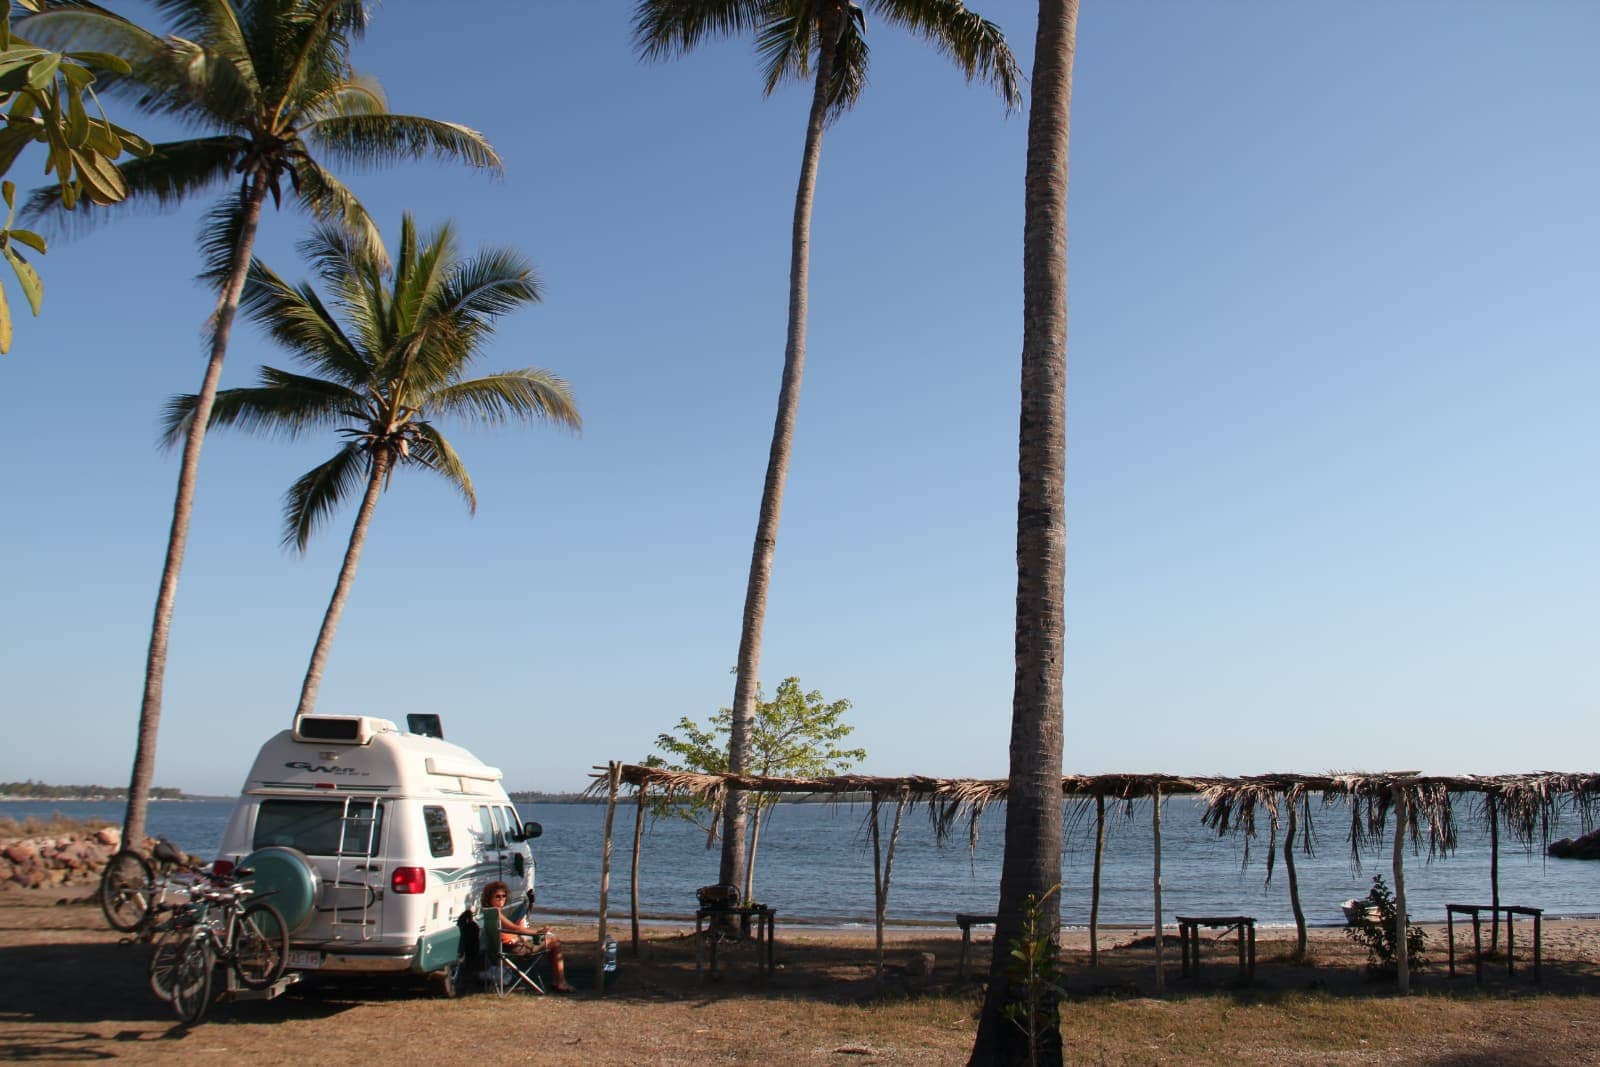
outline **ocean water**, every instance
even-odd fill
[[[866,804],[781,804],[764,825],[757,864],[756,895],[788,920],[807,919],[833,924],[871,923],[874,872]],[[1239,838],[1220,838],[1200,824],[1200,807],[1194,798],[1174,797],[1163,806],[1162,888],[1165,917],[1181,914],[1253,914],[1265,925],[1293,923],[1281,853],[1270,884],[1265,883],[1266,831],[1252,846],[1247,866]],[[888,912],[891,921],[950,921],[955,912],[988,913],[997,905],[1004,813],[998,806],[983,815],[977,849],[970,851],[964,831],[941,847],[935,842],[925,807],[907,810],[894,857]],[[541,907],[592,914],[598,909],[604,805],[521,804],[522,817],[542,822],[545,834],[534,842]],[[1341,900],[1364,895],[1375,872],[1390,880],[1390,846],[1381,843],[1352,864],[1343,808],[1314,806],[1315,855],[1296,854],[1301,901],[1310,924],[1342,924]],[[695,887],[717,881],[719,853],[705,848],[705,832],[681,820],[647,820],[640,861],[641,913],[666,916],[693,913]],[[1500,869],[1502,902],[1542,907],[1550,915],[1600,915],[1600,862],[1549,859],[1507,844],[1502,834]],[[1108,812],[1100,922],[1109,925],[1149,925],[1153,918],[1150,809],[1143,802],[1129,820]],[[1443,920],[1446,902],[1481,903],[1490,899],[1488,835],[1460,818],[1460,848],[1442,859],[1406,853],[1408,907],[1415,918]],[[199,855],[215,853],[232,801],[152,802],[148,828]],[[1093,853],[1093,816],[1067,828],[1063,868],[1063,922],[1087,924]],[[613,915],[627,913],[634,806],[625,800],[617,808],[609,901]],[[61,815],[121,822],[120,802],[0,802],[0,815],[20,819]],[[1583,829],[1570,817],[1556,826],[1554,836],[1575,836]]]

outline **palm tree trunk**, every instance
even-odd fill
[[[1015,675],[1004,854],[989,983],[970,1062],[974,1064],[1020,1063],[1030,1059],[1024,1032],[1003,1015],[1006,1004],[1018,995],[1007,978],[1007,961],[1022,926],[1025,899],[1031,894],[1043,902],[1045,928],[1056,938],[1059,924],[1059,894],[1046,894],[1061,881],[1062,793],[1062,683],[1066,533],[1064,504],[1066,351],[1066,216],[1071,88],[1078,0],[1040,0],[1028,135],[1023,256],[1024,312],[1020,404]],[[1052,1022],[1039,1037],[1039,1063],[1061,1064],[1060,1028]],[[1055,996],[1045,989],[1042,1000],[1046,1018],[1054,1018]]]
[[[153,618],[135,751],[123,828],[124,847],[140,849],[144,837],[149,793],[153,778],[171,624],[193,508],[200,456],[219,383],[231,331],[252,256],[261,212],[268,189],[265,181],[256,178],[243,190],[244,218],[213,318],[212,341],[208,363],[183,448],[168,545]]]
[[[370,523],[391,463],[389,452],[379,448],[373,455],[368,484],[352,530],[344,560],[310,660],[296,713],[296,718],[312,713],[333,638],[351,589]]]
[[[804,369],[808,290],[810,227],[823,132],[827,115],[827,95],[840,28],[837,12],[825,17],[819,31],[819,56],[793,215],[788,325],[781,386],[747,584],[737,665],[728,758],[729,773],[744,773],[756,703],[763,626],[784,490],[790,459]],[[728,789],[723,810],[723,840],[719,882],[738,886],[743,880],[746,797],[741,790]]]

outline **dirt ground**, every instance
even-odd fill
[[[955,974],[961,938],[954,930],[893,930],[884,980],[876,981],[872,933],[778,925],[776,975],[761,979],[750,945],[724,947],[720,979],[697,982],[690,928],[671,924],[646,928],[641,957],[631,955],[626,921],[612,928],[623,943],[619,979],[612,993],[559,997],[472,995],[445,1001],[414,982],[309,985],[275,1001],[217,1005],[202,1025],[183,1029],[145,984],[149,947],[121,942],[87,900],[60,902],[60,890],[0,893],[0,1059],[69,1062],[247,1056],[254,1062],[328,1062],[403,1055],[406,1062],[881,1064],[963,1063],[972,1044],[980,986]],[[1367,978],[1363,955],[1334,930],[1314,931],[1312,964],[1288,963],[1285,931],[1264,931],[1254,983],[1240,982],[1232,941],[1205,940],[1199,979],[1180,978],[1176,937],[1167,938],[1165,991],[1154,997],[1154,941],[1146,931],[1102,931],[1100,967],[1088,967],[1085,934],[1073,932],[1065,940],[1069,992],[1063,1025],[1069,1063],[1233,1063],[1600,1064],[1600,921],[1572,920],[1545,924],[1542,984],[1533,983],[1530,932],[1518,926],[1518,974],[1508,978],[1503,959],[1490,963],[1481,987],[1466,965],[1454,979],[1446,975],[1443,930],[1430,928],[1431,964],[1415,977],[1413,997],[1396,997],[1391,984]],[[591,954],[595,927],[558,919],[576,961]],[[934,955],[932,975],[911,976],[906,966],[920,952]],[[981,971],[991,949],[985,934],[975,947]]]

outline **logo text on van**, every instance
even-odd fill
[[[289,768],[308,772],[347,776],[355,775],[362,776],[369,776],[370,772],[359,770],[355,768],[313,764],[303,761],[287,761],[284,765]]]

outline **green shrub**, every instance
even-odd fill
[[[1397,969],[1395,931],[1396,905],[1393,895],[1381,875],[1375,875],[1366,902],[1369,908],[1352,921],[1345,931],[1347,937],[1367,949],[1369,970],[1375,973],[1393,974]],[[1409,967],[1418,968],[1425,966],[1426,935],[1418,925],[1408,923],[1405,935]]]

